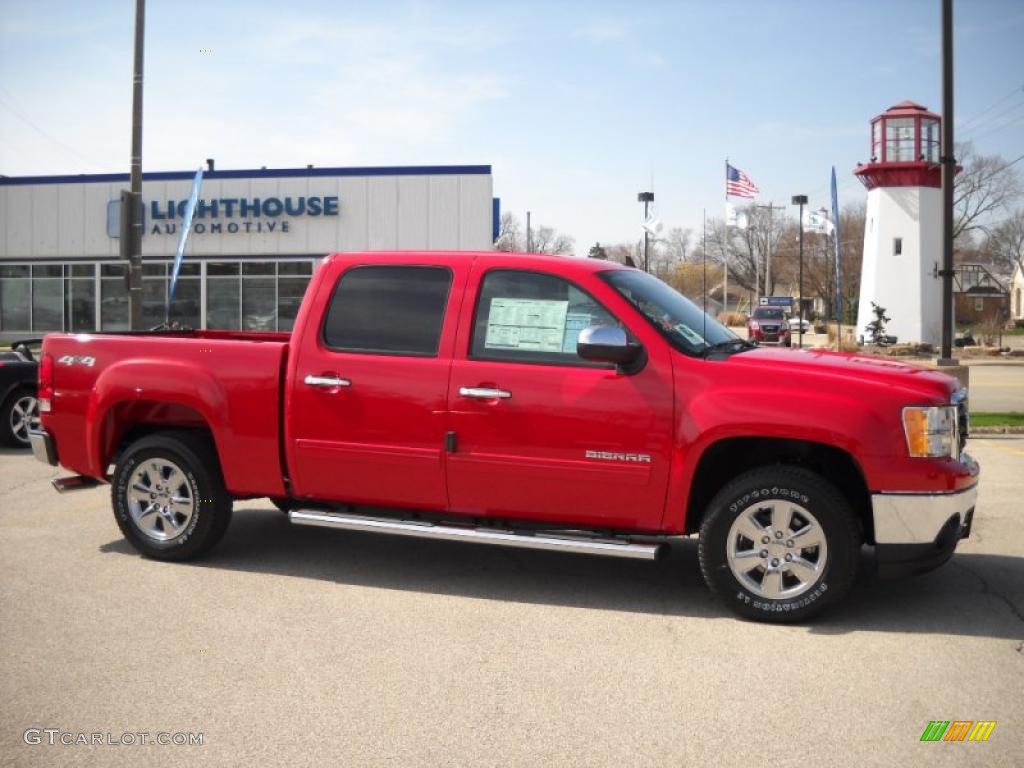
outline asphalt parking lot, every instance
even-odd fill
[[[265,499],[240,504],[225,540],[208,558],[190,565],[143,560],[125,544],[113,520],[106,486],[59,497],[48,484],[58,472],[12,450],[0,456],[0,765],[501,765],[534,766],[955,765],[1020,766],[1024,760],[1024,436],[972,438],[968,449],[982,464],[983,476],[974,532],[949,565],[922,577],[887,583],[863,577],[848,601],[808,626],[767,626],[736,620],[709,595],[700,579],[693,540],[676,544],[669,559],[655,564],[292,527]],[[987,743],[920,743],[930,720],[993,720],[998,723]],[[105,735],[117,742],[126,733],[149,733],[147,745],[71,745],[25,744],[26,729]],[[153,745],[157,733],[202,733],[203,745]]]

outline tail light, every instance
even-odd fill
[[[52,356],[48,354],[44,354],[40,362],[38,373],[39,380],[38,384],[37,399],[40,412],[51,412],[51,404],[54,392],[54,361]]]

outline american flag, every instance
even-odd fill
[[[736,197],[754,199],[758,193],[759,189],[744,172],[728,164],[727,163],[726,195]]]

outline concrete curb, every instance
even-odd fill
[[[969,436],[996,434],[1024,434],[1024,425],[1016,425],[1014,426],[1005,425],[1001,426],[989,426],[977,427],[971,426]]]

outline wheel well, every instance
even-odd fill
[[[778,464],[801,466],[813,471],[836,486],[850,503],[861,525],[865,541],[872,543],[874,539],[870,492],[859,465],[852,455],[837,447],[817,442],[785,439],[748,437],[726,439],[713,444],[703,454],[695,469],[687,508],[686,533],[697,533],[708,505],[717,492],[730,480],[751,469]]]
[[[101,434],[102,454],[105,458],[104,467],[117,462],[119,456],[127,446],[147,435],[163,431],[184,430],[204,434],[216,452],[216,443],[209,425],[198,411],[188,406],[148,401],[133,401],[115,405],[107,414]]]

